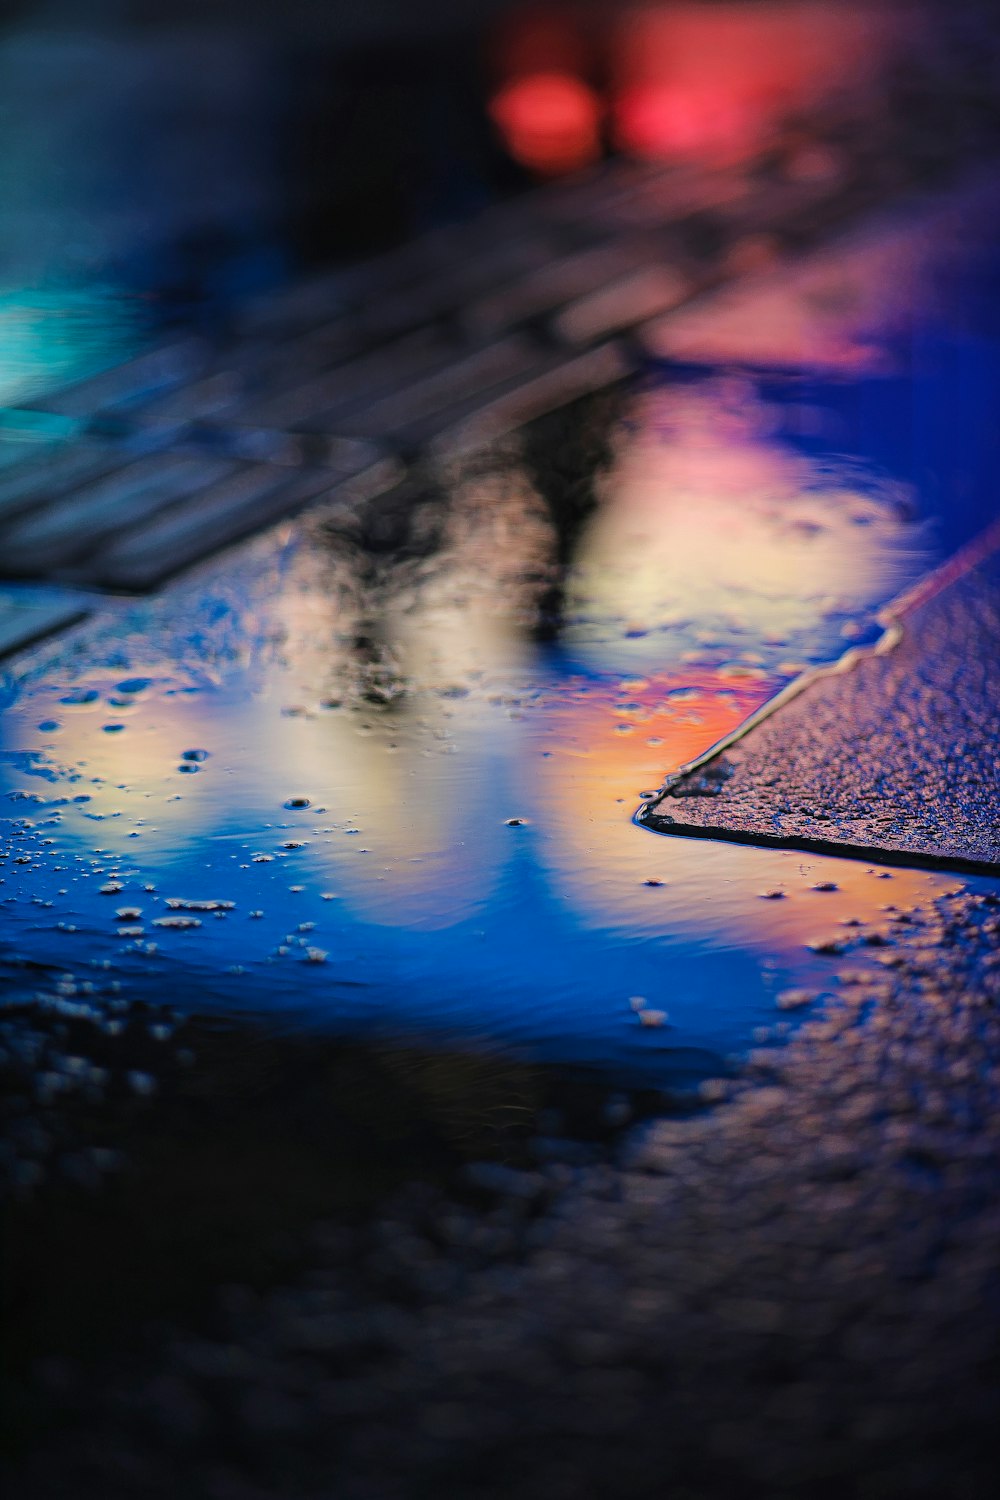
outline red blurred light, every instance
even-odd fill
[[[669,5],[648,1],[625,8],[613,33],[611,67],[614,94],[613,125],[616,142],[628,151],[644,157],[739,161],[760,150],[788,117],[815,107],[844,87],[855,93],[877,86],[878,69],[893,29],[893,8],[849,6],[826,0],[760,0],[752,6],[740,0],[717,0],[711,5],[685,0]]]
[[[651,83],[633,87],[620,96],[616,106],[616,139],[623,148],[639,156],[655,157],[737,149],[743,144],[752,123],[742,101],[721,91],[687,89]]]
[[[505,146],[515,160],[535,171],[546,174],[556,174],[576,170],[596,160],[601,154],[600,131],[601,105],[593,90],[579,78],[567,73],[540,72],[512,79],[499,90],[490,103],[490,115],[503,136]]]

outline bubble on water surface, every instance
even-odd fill
[[[165,899],[165,905],[171,910],[178,910],[204,912],[216,912],[234,910],[235,902],[231,900],[219,899],[187,899],[174,897]]]
[[[796,1009],[812,1003],[818,998],[818,992],[813,990],[797,988],[781,991],[776,998],[777,1008],[784,1010]]]
[[[290,810],[309,808],[311,804],[310,798],[303,796],[291,796],[283,804],[284,808]]]
[[[835,956],[843,954],[847,950],[846,945],[842,940],[835,938],[815,939],[806,944],[807,949],[819,955],[828,956]]]
[[[726,679],[758,679],[765,674],[756,666],[742,661],[728,661],[715,668],[716,676]]]

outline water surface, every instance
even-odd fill
[[[0,781],[7,796],[6,961],[20,975],[26,960],[81,982],[194,1007],[265,1011],[293,1022],[378,1037],[416,1036],[596,1067],[619,1078],[664,1080],[714,1071],[787,1016],[777,1001],[789,988],[832,989],[839,961],[808,946],[949,889],[954,877],[654,836],[632,825],[634,809],[670,772],[723,737],[803,670],[879,637],[878,610],[991,518],[985,475],[993,437],[982,408],[1000,380],[995,330],[968,315],[987,272],[982,261],[913,291],[907,318],[869,329],[879,360],[843,371],[814,364],[655,366],[635,387],[547,420],[494,450],[426,474],[420,486],[357,517],[334,507],[279,530],[146,603],[116,602],[84,633],[26,659],[8,681]]]

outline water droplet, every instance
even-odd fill
[[[647,1027],[660,1027],[664,1025],[667,1019],[667,1013],[660,1010],[643,1009],[638,1012],[638,1018],[641,1025]]]
[[[845,943],[835,938],[829,938],[811,941],[806,946],[813,952],[820,955],[841,955],[845,950]]]
[[[184,750],[181,755],[181,759],[188,762],[202,763],[208,759],[210,752],[203,749],[195,749]]]
[[[522,817],[512,817],[505,820],[505,826],[512,827],[518,827],[527,825],[528,820]]]
[[[48,719],[39,723],[37,727],[40,732],[47,733],[54,733],[59,731],[62,726],[60,722],[52,719]]]
[[[111,734],[124,731],[126,725],[119,723],[109,723],[102,726],[103,732]]]
[[[285,801],[283,805],[285,809],[290,810],[308,808],[311,804],[310,798],[303,796],[292,796]]]
[[[235,902],[231,900],[217,899],[201,899],[191,900],[179,898],[166,898],[165,905],[172,910],[178,910],[202,912],[212,912],[229,911],[235,909]]]
[[[812,1003],[817,997],[817,991],[805,989],[791,989],[780,992],[777,996],[776,1003],[778,1008],[784,1010],[796,1009]]]

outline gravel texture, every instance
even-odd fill
[[[131,1354],[36,1360],[31,1387],[40,1434],[10,1466],[12,1498],[204,1495],[207,1500],[407,1500],[411,1497],[743,1496],[982,1497],[993,1493],[1000,1403],[1000,1210],[1000,897],[962,889],[923,909],[887,910],[879,930],[842,928],[831,943],[828,991],[784,997],[781,1010],[804,1008],[805,1022],[783,1047],[781,1014],[739,1080],[704,1086],[704,1109],[626,1131],[616,1160],[536,1138],[531,1161],[468,1161],[456,1181],[412,1180],[360,1220],[336,1214],[298,1234],[299,1272],[216,1287],[207,1316],[151,1322]]]
[[[974,867],[1000,865],[1000,569],[995,560],[956,582],[905,618],[903,641],[887,655],[863,659],[852,672],[820,679],[709,765],[676,783],[644,820],[666,833],[716,837],[883,858]]]

